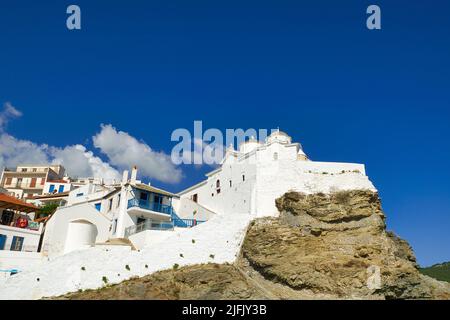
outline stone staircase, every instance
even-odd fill
[[[105,242],[101,243],[96,243],[96,246],[128,246],[132,249],[130,250],[137,250],[130,240],[125,238],[112,238],[114,239],[109,239]]]

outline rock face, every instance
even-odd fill
[[[267,279],[283,284],[297,291],[303,290],[317,294],[328,294],[336,298],[373,299],[413,299],[450,298],[450,285],[436,281],[419,273],[413,251],[406,241],[400,239],[391,232],[387,233],[378,193],[362,190],[355,190],[335,193],[330,195],[322,194],[307,195],[294,192],[287,193],[275,202],[281,214],[279,218],[267,218],[255,220],[249,228],[242,250],[243,256],[251,266]]]
[[[238,261],[234,265],[224,264],[208,264],[188,266],[180,269],[163,271],[138,279],[134,279],[103,289],[65,295],[62,299],[450,299],[450,284],[435,280],[419,273],[414,254],[407,242],[386,231],[385,219],[377,192],[355,190],[330,194],[317,194],[307,195],[290,191],[275,202],[280,212],[280,218],[263,218],[255,220],[249,226]]]
[[[126,281],[116,285],[97,290],[89,290],[77,293],[70,293],[57,299],[70,300],[84,299],[91,300],[124,299],[150,300],[161,299],[168,300],[191,299],[209,300],[210,299],[265,299],[266,297],[256,288],[240,273],[236,267],[226,264],[204,264],[191,266],[181,268],[177,270],[171,270],[161,271],[151,275]]]

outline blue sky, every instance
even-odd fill
[[[92,137],[101,131],[100,124],[108,124],[146,143],[154,150],[169,153],[174,145],[169,139],[175,128],[193,129],[193,120],[202,120],[205,128],[281,128],[302,144],[312,160],[365,163],[368,174],[380,192],[389,228],[411,243],[421,264],[426,265],[450,259],[450,151],[448,139],[450,135],[450,4],[446,1],[288,1],[57,1],[25,1],[17,0],[0,3],[0,104],[9,102],[22,112],[22,116],[9,122],[6,132],[14,138],[62,148],[80,143],[106,162],[108,158],[93,144]],[[175,184],[154,180],[154,184],[176,191],[199,181],[210,167],[182,166],[183,179]],[[82,12],[82,31],[70,31],[65,28],[66,8],[70,4],[80,5]],[[378,4],[382,11],[382,30],[370,31],[365,27],[366,9],[369,4]]]

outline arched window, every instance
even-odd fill
[[[273,155],[273,160],[278,160],[278,154],[276,151]]]

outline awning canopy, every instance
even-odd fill
[[[15,210],[22,212],[28,213],[32,212],[36,212],[39,208],[31,204],[25,202],[14,197],[4,194],[0,194],[0,209],[4,209]]]

